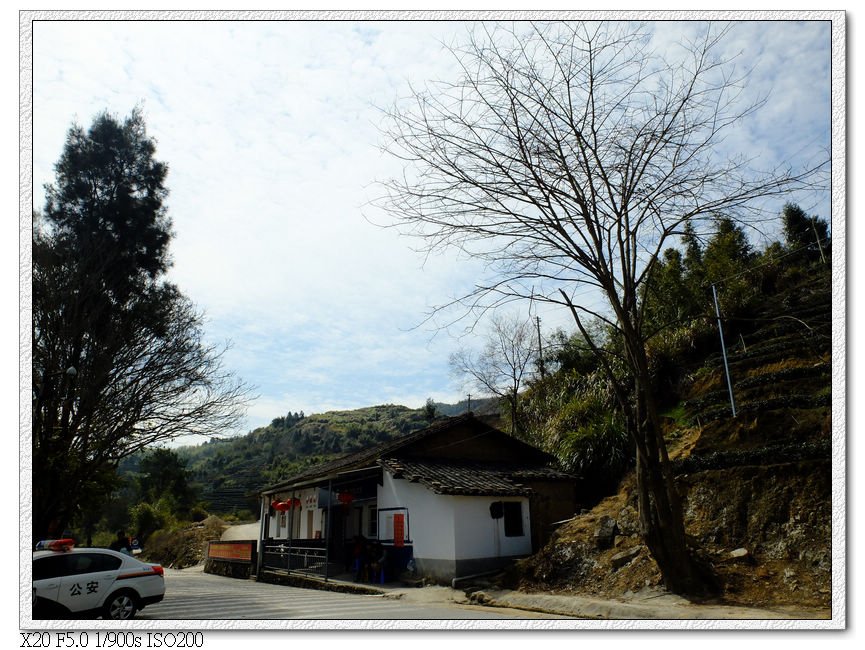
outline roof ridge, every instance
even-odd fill
[[[387,451],[394,451],[411,443],[460,423],[474,421],[484,424],[481,420],[475,417],[472,411],[456,416],[449,416],[422,429],[372,446],[314,466],[291,476],[277,483],[264,487],[263,492],[274,491],[306,479],[311,479],[316,476],[335,470],[368,460],[378,460]],[[489,429],[494,430],[495,426]]]

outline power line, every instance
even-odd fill
[[[715,281],[707,284],[715,285],[720,284],[728,280],[736,278],[776,262],[786,257],[800,252],[804,250],[810,249],[815,245],[811,244],[806,245],[801,247],[776,256],[766,261],[751,267],[735,274],[730,275]],[[829,237],[822,239],[823,242],[831,241]],[[821,240],[818,240],[817,244],[821,244]],[[822,247],[821,249],[821,256],[822,254]]]

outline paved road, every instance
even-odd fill
[[[136,618],[145,620],[291,620],[328,619],[351,620],[388,620],[513,619],[538,617],[528,612],[490,608],[461,606],[444,602],[405,602],[379,596],[349,594],[298,588],[216,576],[193,570],[180,571],[165,569],[166,593],[164,600],[141,611]]]

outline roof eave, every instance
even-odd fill
[[[320,486],[329,482],[342,480],[351,474],[357,474],[364,472],[381,471],[380,465],[371,465],[327,473],[316,477],[312,477],[299,481],[288,481],[270,486],[263,489],[260,493],[263,496],[268,496],[280,492],[284,492],[288,490],[297,490]]]

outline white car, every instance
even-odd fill
[[[164,573],[161,565],[145,563],[124,553],[102,548],[74,548],[62,545],[54,545],[58,550],[40,550],[33,553],[33,619],[63,619],[101,616],[106,619],[125,620],[133,618],[136,612],[148,605],[162,601],[165,592]]]

